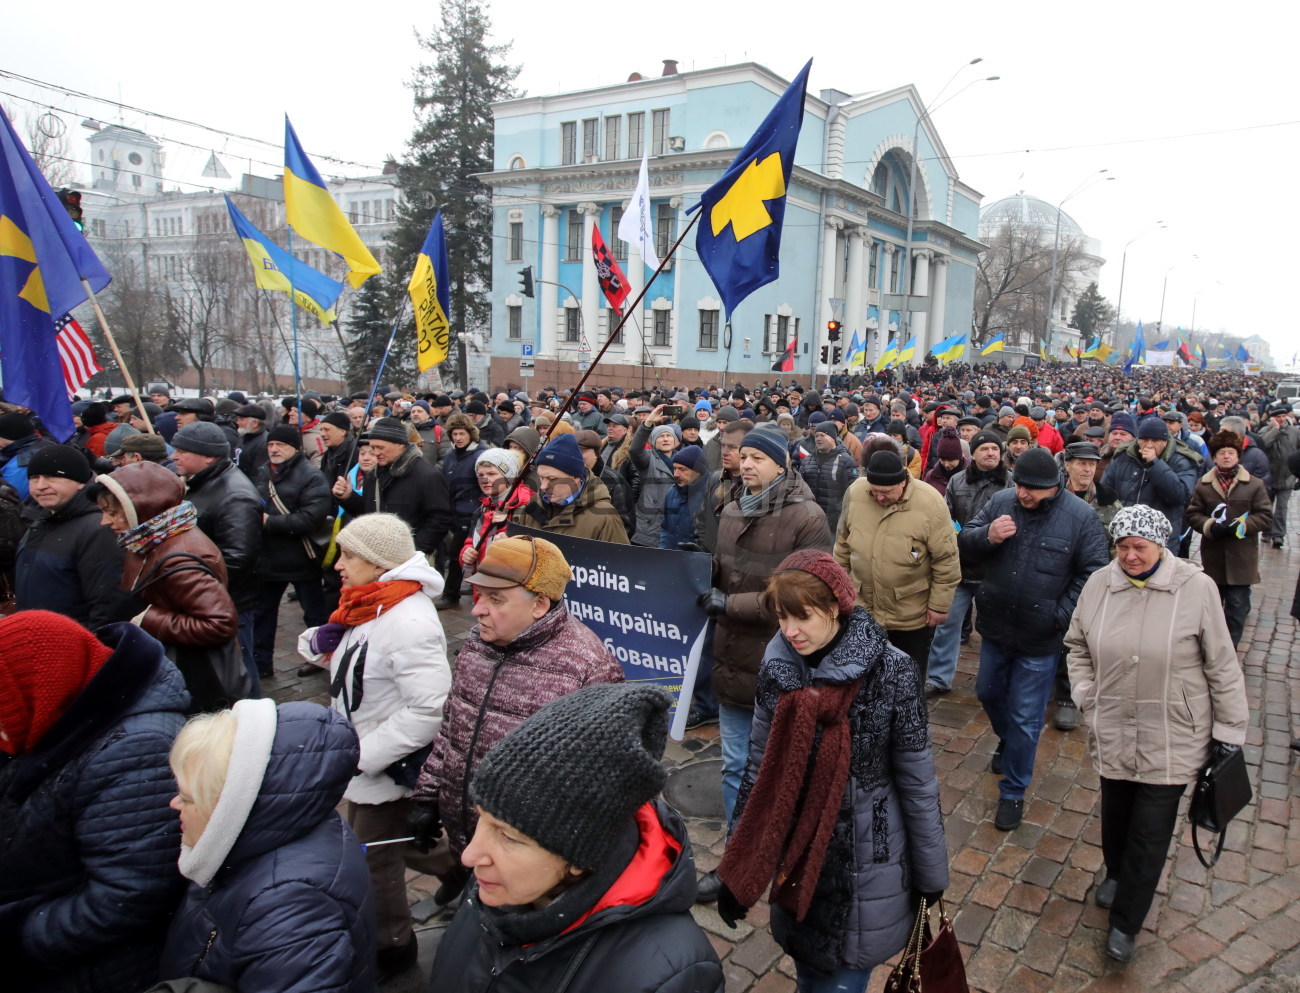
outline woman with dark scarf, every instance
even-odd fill
[[[886,632],[855,599],[855,584],[829,553],[804,549],[786,557],[769,581],[762,597],[764,611],[778,619],[780,628],[767,647],[758,677],[750,751],[726,851],[718,872],[723,884],[717,911],[731,927],[770,889],[772,936],[795,961],[799,993],[863,993],[873,968],[895,955],[906,943],[921,900],[932,905],[948,886],[947,854],[925,706],[915,661],[889,644]]]
[[[949,480],[969,466],[970,461],[963,452],[956,430],[950,427],[944,427],[937,448],[938,457],[924,475],[923,481],[935,488],[940,494],[945,494]]]

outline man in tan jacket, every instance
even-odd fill
[[[858,600],[888,632],[890,642],[914,658],[924,683],[934,628],[945,620],[961,577],[955,531],[943,497],[931,486],[910,476],[897,453],[885,450],[872,453],[864,475],[853,483],[845,495],[834,551],[835,559],[850,573],[858,587]]]

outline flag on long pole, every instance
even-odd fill
[[[792,337],[781,357],[772,366],[770,370],[780,372],[790,372],[794,371],[796,343],[796,339]]]
[[[621,315],[630,291],[628,283],[615,257],[609,250],[597,225],[592,226],[592,250],[599,283],[601,289],[612,308]]]
[[[57,344],[65,387],[70,398],[94,375],[102,369],[95,357],[92,345],[82,326],[68,313],[54,322]]]
[[[418,256],[408,287],[408,292],[413,306],[417,332],[417,364],[421,373],[444,361],[448,355],[450,340],[449,266],[443,221],[439,210]]]
[[[898,361],[898,347],[897,338],[892,338],[889,342],[885,350],[878,358],[874,366],[874,372],[878,373],[891,366]]]
[[[247,219],[227,195],[225,199],[233,229],[242,242],[252,264],[255,283],[258,288],[290,293],[295,303],[312,313],[327,326],[336,319],[334,306],[343,288],[341,283],[332,279],[297,259],[286,250],[281,248]]]
[[[980,353],[982,355],[988,355],[1005,350],[1005,333],[999,333],[988,340],[982,347]]]
[[[636,247],[644,264],[652,269],[658,269],[660,263],[657,254],[652,224],[648,174],[648,154],[643,154],[636,187],[630,202],[630,209],[623,214],[618,229],[618,238]]]

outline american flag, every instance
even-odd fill
[[[66,388],[69,396],[75,395],[77,390],[102,368],[96,360],[90,341],[83,328],[70,314],[66,314],[54,322],[57,338],[57,344]]]

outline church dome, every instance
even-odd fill
[[[1035,228],[1050,238],[1055,235],[1058,207],[1022,192],[1015,195],[1001,199],[982,208],[980,218],[981,238],[1014,224]],[[1084,233],[1078,224],[1065,211],[1060,211],[1060,226],[1062,235],[1069,237],[1084,237]]]

